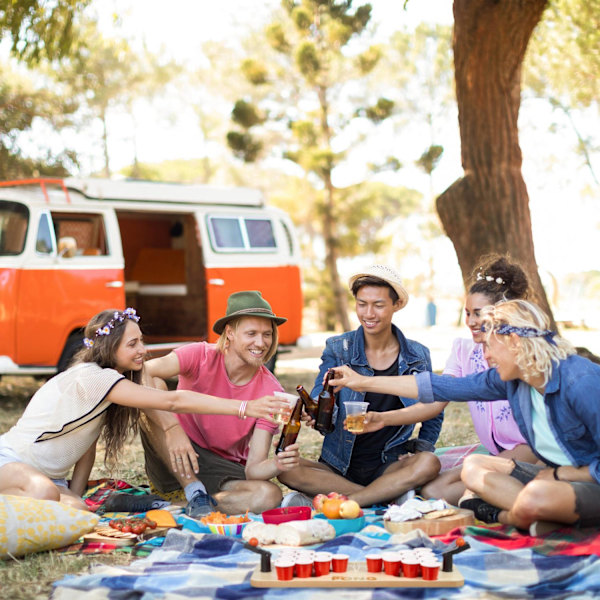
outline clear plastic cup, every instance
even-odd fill
[[[289,409],[283,412],[279,412],[273,415],[274,420],[279,424],[284,425],[288,423],[290,419],[291,415],[296,403],[299,399],[297,395],[291,394],[284,392],[278,391],[274,391],[273,395],[288,403]]]
[[[369,403],[367,402],[344,402],[347,417],[346,418],[346,427],[349,432],[354,433],[358,433],[363,432],[366,413]]]

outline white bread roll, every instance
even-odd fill
[[[332,525],[325,520],[319,519],[310,519],[312,520],[292,521],[284,523],[277,526],[276,539],[277,544],[293,546],[301,546],[324,542],[334,538],[335,536],[335,530]]]

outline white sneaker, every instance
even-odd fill
[[[405,503],[406,501],[411,499],[415,497],[416,493],[414,489],[409,489],[398,497],[395,502],[396,505],[401,505]]]
[[[300,506],[307,506],[312,508],[312,498],[298,491],[294,491],[285,495],[283,498],[280,507],[287,507],[291,506],[295,507]]]

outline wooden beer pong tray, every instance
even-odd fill
[[[259,565],[251,576],[250,582],[253,587],[264,588],[366,588],[391,587],[433,588],[460,587],[464,585],[464,578],[455,566],[451,572],[445,572],[440,569],[438,580],[425,580],[421,577],[411,578],[389,575],[383,572],[377,573],[371,573],[367,571],[365,562],[357,562],[348,564],[348,570],[343,573],[331,572],[327,575],[316,577],[299,578],[295,577],[288,581],[278,580],[274,565],[270,572],[261,572]]]

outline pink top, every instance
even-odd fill
[[[237,386],[230,381],[224,365],[224,355],[217,350],[215,345],[204,342],[200,342],[183,346],[175,350],[180,366],[178,389],[188,390],[220,397],[251,401],[270,394],[274,391],[283,391],[282,386],[268,369],[263,365],[246,385]],[[249,443],[255,427],[273,434],[278,431],[278,426],[263,419],[248,418],[241,421],[237,416],[223,415],[179,414],[177,416],[186,434],[200,446],[234,462],[245,464],[249,450]]]
[[[508,400],[499,400],[490,402],[476,401],[468,402],[475,430],[481,442],[491,454],[496,455],[503,449],[511,449],[520,444],[528,444],[522,436],[515,421]],[[458,338],[454,340],[451,354],[448,359],[443,373],[457,377],[464,376],[485,371],[489,366],[483,355],[482,344],[476,344],[473,340]]]

